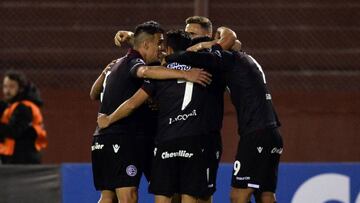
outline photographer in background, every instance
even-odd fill
[[[2,90],[3,90],[3,101],[0,101],[0,111],[1,115],[0,126],[0,155],[2,164],[39,164],[41,161],[41,156],[40,152],[42,149],[47,147],[46,131],[43,127],[43,120],[40,108],[42,104],[38,89],[33,84],[28,81],[23,73],[15,71],[9,71],[4,74]]]

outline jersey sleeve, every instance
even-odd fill
[[[150,96],[154,96],[155,94],[155,86],[156,81],[152,80],[144,80],[143,84],[141,88],[142,89]]]
[[[140,58],[135,58],[133,59],[132,59],[129,61],[130,73],[133,77],[137,77],[137,72],[140,67],[146,65],[144,61]]]

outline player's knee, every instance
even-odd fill
[[[117,191],[118,197],[118,201],[122,203],[137,203],[138,197],[138,195],[137,188],[128,188],[126,189],[122,189],[124,190]]]
[[[197,202],[198,203],[212,203],[212,196],[206,196],[204,197],[200,197]]]
[[[190,203],[197,203],[197,198],[193,196],[185,194],[182,194],[181,197],[181,202]]]
[[[116,203],[117,201],[117,199],[115,193],[110,191],[102,191],[100,198],[98,202],[99,203]]]
[[[254,192],[250,189],[242,189],[232,188],[230,194],[230,198],[232,203],[246,203],[251,200],[250,199],[251,195]]]
[[[265,192],[261,193],[262,194],[256,196],[256,202],[259,203],[276,203],[276,198],[274,193],[270,192]]]

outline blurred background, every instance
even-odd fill
[[[191,0],[155,0],[151,1],[141,0],[133,1],[111,0],[94,1],[80,0],[10,0],[2,0],[0,4],[0,75],[10,68],[22,70],[40,87],[45,102],[44,113],[45,122],[49,137],[49,147],[44,153],[44,163],[79,162],[90,162],[90,144],[95,127],[98,103],[89,100],[90,87],[101,71],[110,61],[123,55],[127,50],[115,47],[113,40],[116,30],[133,30],[136,25],[148,20],[157,20],[167,29],[184,28],[186,18],[195,14],[208,16],[212,20],[214,27],[227,26],[233,29],[243,44],[243,49],[257,59],[265,72],[275,105],[283,125],[281,129],[285,143],[285,150],[282,158],[283,162],[344,161],[360,161],[360,21],[360,3],[356,0],[289,0],[225,0],[221,1]],[[224,150],[223,162],[232,162],[237,145],[236,124],[234,110],[226,95],[226,107],[223,132]]]

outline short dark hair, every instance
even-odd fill
[[[204,29],[209,30],[207,31],[212,32],[212,23],[207,17],[201,16],[190,16],[192,17],[188,17],[185,21],[186,24],[198,24]]]
[[[8,77],[8,78],[17,82],[19,86],[20,89],[23,89],[28,86],[28,82],[29,83],[27,78],[24,73],[19,71],[14,70],[10,70],[6,72],[5,71],[4,77]]]
[[[143,33],[146,33],[152,35],[156,34],[157,33],[164,33],[164,30],[158,22],[154,21],[149,21],[145,22],[136,26],[134,34],[135,39],[139,34]]]
[[[173,52],[181,51],[185,51],[191,44],[191,39],[190,35],[183,30],[179,29],[180,30],[171,30],[166,33],[166,46],[172,47],[171,48],[175,51]]]

